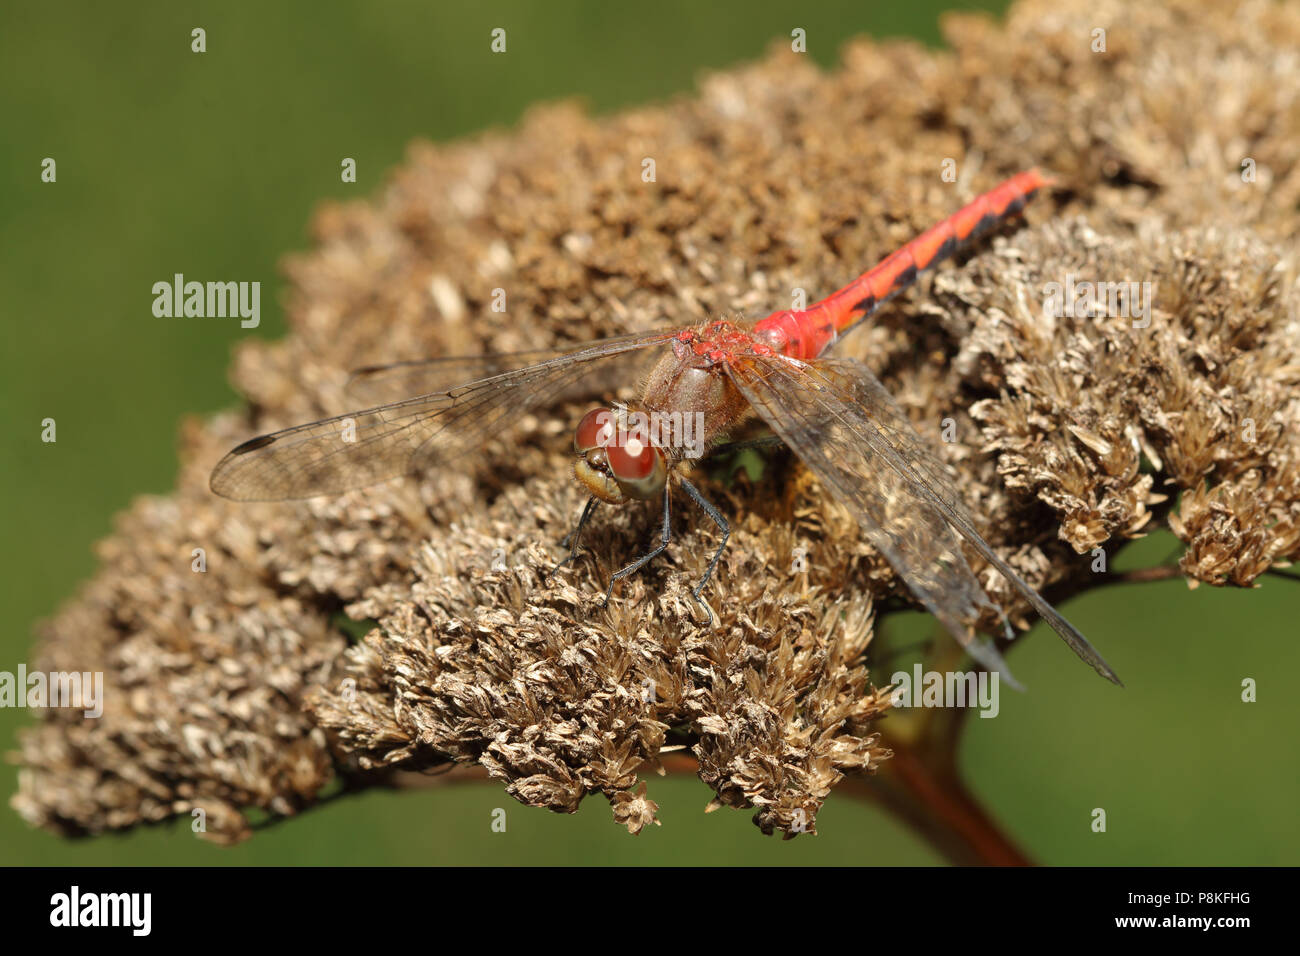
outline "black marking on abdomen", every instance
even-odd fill
[[[868,295],[852,307],[851,312],[859,312],[868,313],[876,306],[876,300],[873,295]]]
[[[939,247],[929,262],[924,265],[923,269],[928,269],[934,266],[953,255],[957,250],[960,242],[954,237],[948,237]]]
[[[912,284],[917,279],[917,267],[914,265],[910,265],[898,275],[894,283],[894,288],[900,288]]]
[[[276,436],[268,434],[256,437],[248,440],[231,450],[230,455],[240,455],[254,451],[265,447],[276,441]]]

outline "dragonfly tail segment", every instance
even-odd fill
[[[1053,185],[1055,181],[1035,168],[1017,174],[910,241],[853,282],[804,311],[789,311],[777,313],[760,323],[755,332],[769,325],[779,328],[783,341],[790,343],[783,351],[791,357],[806,361],[815,358],[838,337],[869,316],[888,300],[913,284],[921,273],[954,255],[974,239],[1008,218],[1020,213],[1037,192]]]

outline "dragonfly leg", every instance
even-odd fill
[[[730,530],[727,522],[720,511],[702,495],[696,487],[683,477],[679,482],[695,502],[710,518],[717,526],[721,534],[721,541],[708,566],[702,579],[692,592],[697,600],[710,579],[726,546],[729,536]]]
[[[611,578],[606,593],[602,602],[602,607],[607,606],[616,581],[633,573],[664,551],[669,543],[671,534],[670,509],[670,501],[669,490],[665,486],[664,493],[664,499],[663,520],[660,544],[650,551],[627,566],[614,573]]]
[[[599,499],[592,495],[588,500],[574,529],[561,540],[561,547],[572,545],[568,556],[553,567],[546,577],[548,579],[562,568],[573,561],[578,553],[581,533]]]

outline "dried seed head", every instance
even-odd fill
[[[33,667],[105,672],[106,711],[96,722],[50,710],[22,737],[17,808],[30,822],[69,833],[115,829],[204,809],[211,839],[245,838],[244,808],[296,813],[336,774],[361,782],[456,761],[479,763],[522,802],[567,812],[598,791],[633,833],[655,818],[644,784],[670,743],[689,746],[719,805],[753,807],[764,831],[814,832],[817,808],[842,774],[872,769],[888,756],[872,725],[888,704],[863,666],[877,599],[906,596],[890,568],[797,464],[775,455],[761,478],[717,489],[736,528],[708,599],[719,620],[702,626],[688,595],[715,538],[703,524],[679,530],[667,557],[628,582],[605,615],[591,608],[611,567],[652,538],[654,517],[637,509],[604,516],[597,550],[547,586],[540,579],[582,501],[569,476],[567,435],[584,406],[559,403],[452,468],[333,499],[287,504],[232,504],[207,492],[210,465],[248,434],[348,410],[346,370],[403,356],[513,350],[652,327],[683,312],[761,314],[789,306],[780,289],[832,290],[1001,176],[1034,164],[1056,171],[1070,192],[1029,208],[1029,225],[1008,230],[850,337],[948,462],[986,535],[1031,584],[1063,596],[1097,580],[1075,554],[1168,525],[1187,544],[1181,567],[1191,580],[1245,586],[1300,547],[1300,328],[1288,249],[1300,230],[1300,121],[1286,73],[1300,44],[1300,11],[1293,5],[1129,4],[1103,58],[1078,40],[1108,18],[1095,0],[1025,0],[1002,26],[971,16],[947,20],[950,53],[897,43],[855,42],[828,76],[788,52],[707,80],[698,99],[592,121],[570,105],[535,110],[515,133],[447,146],[419,146],[371,203],[324,207],[315,219],[316,250],[289,260],[291,334],[281,343],[248,342],[235,359],[234,379],[257,411],[186,427],[183,472],[173,496],[139,499],[100,548],[104,568],[43,631]],[[1048,285],[1082,281],[1154,284],[1145,317],[1050,307]],[[617,162],[630,138],[656,143],[661,183],[649,189]],[[957,186],[919,175],[961,145],[984,163]],[[1248,102],[1255,182],[1242,182],[1231,139]],[[512,324],[472,322],[495,284],[511,287]],[[382,625],[349,647],[330,618],[338,607]],[[997,577],[983,576],[991,595],[1018,618],[1023,611]],[[196,575],[187,557],[196,545],[221,558]]]

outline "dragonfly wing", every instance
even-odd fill
[[[368,366],[354,370],[347,384],[348,391],[360,401],[374,405],[394,402],[411,397],[446,391],[459,385],[574,355],[592,346],[587,342],[553,348],[479,355],[441,357]],[[641,358],[634,352],[622,354],[622,361],[613,358],[600,364],[599,387],[593,384],[592,393],[605,387],[614,388],[628,381],[627,369]],[[643,333],[602,340],[602,346],[623,341],[638,341],[644,337]]]
[[[982,665],[1005,671],[1005,664],[993,646],[973,640],[966,625],[982,608],[993,606],[963,557],[954,530],[1013,584],[1083,660],[1116,684],[1119,679],[1086,639],[996,554],[979,533],[941,464],[893,399],[865,365],[853,359],[833,359],[801,364],[785,358],[753,355],[728,367],[731,377],[762,418],[857,516],[866,536],[907,583],[917,597]]]
[[[594,362],[669,341],[675,330],[612,339],[562,354],[533,365],[436,392],[309,423],[251,439],[232,450],[216,465],[209,482],[214,493],[237,500],[281,500],[339,493],[444,463],[476,448],[491,437],[511,427],[527,410],[543,405],[585,381]]]

